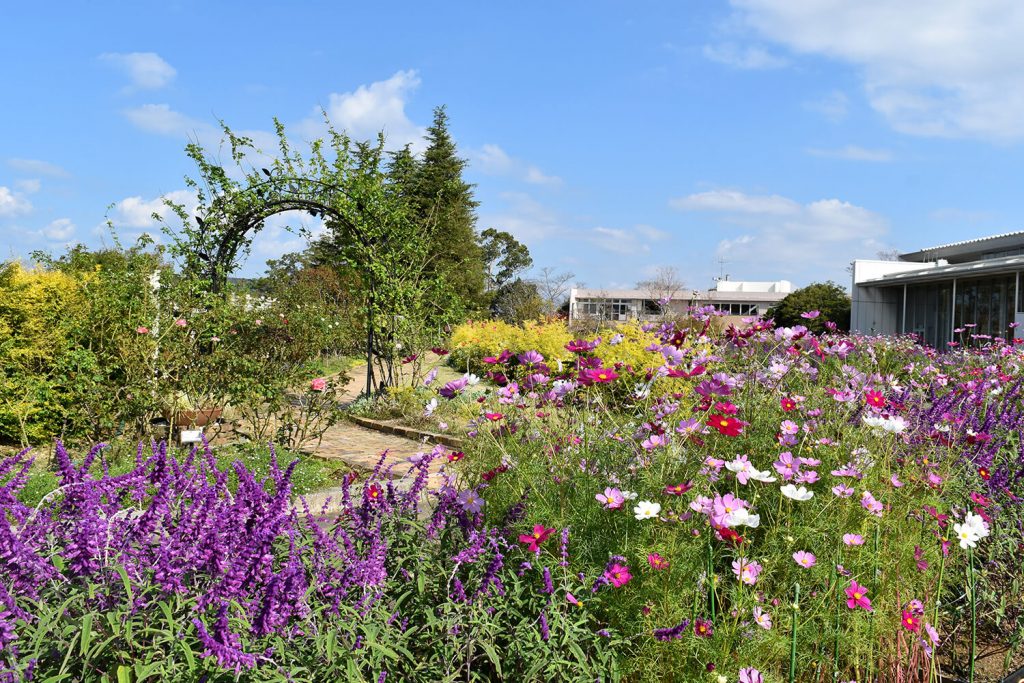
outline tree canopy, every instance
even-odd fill
[[[831,281],[821,283],[813,283],[789,294],[777,304],[768,310],[767,317],[772,318],[780,325],[789,326],[801,324],[815,332],[824,331],[826,321],[834,322],[841,331],[849,330],[851,305],[850,297],[841,286]],[[818,310],[819,316],[810,318],[802,317],[802,313],[810,313]]]

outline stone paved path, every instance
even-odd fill
[[[431,450],[434,446],[411,439],[366,428],[347,421],[343,421],[327,430],[319,444],[310,445],[305,451],[322,458],[342,461],[361,473],[368,473],[376,466],[382,453],[386,452],[384,468],[391,466],[391,476],[400,490],[411,484],[415,474],[410,475],[411,466],[408,459],[418,453]],[[349,380],[342,392],[342,403],[350,402],[357,397],[363,388],[365,380],[365,365],[359,365],[348,371]],[[336,488],[305,496],[312,509],[317,509],[327,497],[340,498],[341,488]],[[427,486],[427,490],[438,489],[443,484],[439,471],[445,460],[439,458],[432,463]]]
[[[407,458],[420,452],[432,450],[432,445],[362,427],[344,421],[328,430],[318,448],[308,451],[320,457],[343,461],[362,474],[370,472],[376,466],[381,454],[386,451],[384,469],[391,465],[391,478],[399,490],[405,489],[412,484],[415,474],[409,474],[412,467]],[[320,511],[327,502],[327,514],[329,519],[338,509],[343,492],[341,486],[309,494],[304,497],[311,510]],[[439,470],[444,461],[438,458],[431,466],[426,490],[435,490],[441,486],[442,480]],[[363,481],[358,479],[352,486],[361,488]]]

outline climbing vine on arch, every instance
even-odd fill
[[[446,325],[461,318],[461,303],[444,277],[431,267],[428,244],[430,228],[415,220],[412,206],[402,187],[389,173],[382,135],[374,142],[355,142],[328,124],[327,138],[302,145],[302,152],[290,142],[282,125],[275,120],[279,148],[271,155],[256,149],[252,140],[223,127],[225,144],[231,158],[228,167],[211,157],[199,143],[190,143],[185,151],[198,168],[197,178],[185,178],[198,203],[193,213],[181,204],[166,202],[182,223],[177,229],[164,224],[173,241],[171,251],[195,286],[215,296],[226,296],[229,276],[244,263],[254,239],[271,216],[299,210],[323,221],[324,231],[316,240],[318,256],[353,283],[353,294],[360,303],[357,323],[363,326],[367,367],[365,394],[377,394],[397,383],[396,362],[436,342]]]

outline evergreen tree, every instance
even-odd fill
[[[411,166],[403,151],[393,157],[391,170],[397,182],[409,182],[413,216],[425,227],[429,236],[429,267],[434,274],[445,278],[460,295],[467,308],[478,309],[484,302],[484,267],[475,229],[477,203],[473,197],[473,186],[463,181],[462,174],[467,162],[458,156],[455,144],[448,130],[448,118],[444,106],[435,109],[433,122],[427,133],[428,146],[412,177],[407,174]]]

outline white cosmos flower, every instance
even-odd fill
[[[751,467],[748,475],[750,479],[764,483],[771,483],[777,480],[768,470],[762,471],[755,468]]]
[[[636,519],[641,520],[649,519],[657,517],[661,510],[661,506],[659,503],[648,501],[640,501],[633,509]]]
[[[620,491],[625,500],[635,500],[639,495],[635,492],[624,490]]]
[[[477,384],[480,382],[480,378],[476,375],[472,373],[467,373],[462,377],[467,380],[468,385],[472,386]]]
[[[797,487],[792,484],[788,484],[781,487],[780,492],[785,496],[791,499],[799,501],[806,501],[811,499],[815,495],[804,486]]]
[[[958,523],[953,525],[956,535],[959,540],[959,544],[962,549],[974,548],[982,537],[976,528],[965,523]]]
[[[424,411],[424,417],[430,417],[438,406],[438,402],[436,398],[432,398],[426,405]]]
[[[732,472],[737,473],[751,470],[751,465],[748,461],[744,461],[738,458],[724,464],[727,469]]]
[[[725,519],[725,523],[727,527],[744,526],[752,528],[758,528],[760,521],[759,515],[752,513],[745,508],[740,508],[728,514]]]

